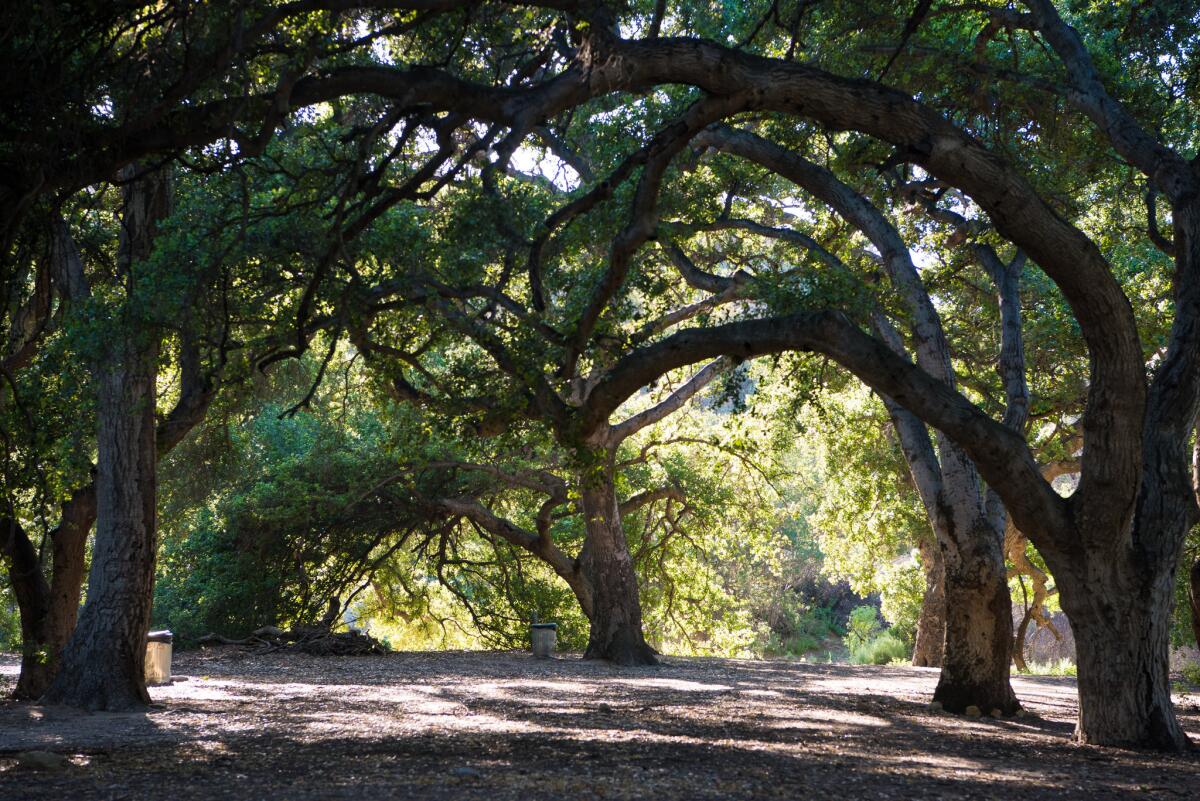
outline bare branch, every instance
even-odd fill
[[[723,357],[715,360],[699,371],[682,386],[661,402],[609,428],[605,438],[610,444],[615,445],[636,432],[663,419],[676,411],[720,374],[728,369],[732,364],[732,360]]]

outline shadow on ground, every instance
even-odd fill
[[[153,691],[156,706],[145,714],[95,715],[9,703],[0,706],[0,798],[27,799],[360,799],[387,798],[461,799],[784,798],[1200,798],[1200,764],[1195,759],[1080,747],[1069,742],[1075,708],[1073,679],[1018,678],[1013,685],[1034,717],[974,720],[932,711],[927,704],[938,674],[924,669],[708,659],[672,659],[663,667],[625,669],[569,658],[541,662],[519,653],[396,654],[383,657],[320,658],[280,654],[255,656],[224,648],[218,653],[182,655],[175,670],[187,679]],[[73,765],[60,771],[33,773],[15,767],[15,754],[34,748],[70,755]],[[1177,699],[1190,733],[1200,740],[1200,713],[1194,696]]]

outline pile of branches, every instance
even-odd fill
[[[248,638],[234,639],[211,633],[198,639],[200,646],[229,645],[240,646],[255,653],[268,653],[285,650],[293,650],[313,655],[326,656],[351,656],[384,654],[389,651],[383,644],[368,634],[353,630],[334,632],[327,628],[300,626],[288,631],[272,626],[265,626],[252,632]]]

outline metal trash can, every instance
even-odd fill
[[[147,648],[145,660],[145,677],[147,685],[159,685],[170,684],[173,646],[173,634],[168,630],[150,631],[147,636]]]
[[[531,641],[533,656],[537,658],[551,658],[556,650],[557,623],[532,623],[531,628]]]

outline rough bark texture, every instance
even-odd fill
[[[1115,746],[1148,747],[1160,750],[1188,750],[1190,746],[1172,708],[1169,669],[1169,630],[1173,572],[1148,571],[1140,576],[1130,575],[1116,560],[1090,564],[1086,575],[1059,574],[1061,600],[1075,634],[1080,710],[1075,734],[1079,742]]]
[[[145,636],[149,627],[156,551],[155,486],[156,461],[154,408],[157,348],[131,338],[114,349],[111,362],[98,374],[98,468],[97,483],[98,517],[87,601],[63,657],[58,673],[42,700],[46,703],[59,703],[95,710],[126,710],[149,704],[144,677]]]
[[[24,648],[20,675],[14,698],[29,700],[40,698],[50,685],[58,669],[62,653],[77,623],[86,565],[86,543],[97,516],[96,484],[92,481],[78,489],[61,506],[59,525],[51,532],[51,576],[48,586],[42,583],[48,593],[44,600],[21,610],[22,626],[33,632],[33,648]],[[204,373],[196,359],[189,357],[195,341],[185,333],[180,355],[181,375],[181,392],[175,407],[158,425],[156,445],[160,456],[175,446],[203,419],[216,391],[216,385],[211,376]]]
[[[978,523],[985,528],[969,539],[973,547],[961,549],[954,559],[947,559],[945,574],[946,642],[941,676],[934,697],[947,711],[962,712],[975,705],[985,715],[997,710],[1006,715],[1015,713],[1019,706],[1010,684],[1009,668],[1012,639],[1011,603],[999,542],[990,537],[990,526],[982,518]]]
[[[921,667],[942,667],[946,633],[944,567],[940,552],[931,539],[924,539],[919,543],[923,570],[926,583],[915,639],[912,664]]]
[[[40,657],[42,638],[37,623],[45,619],[49,604],[49,586],[42,573],[41,565],[36,551],[22,526],[11,512],[0,517],[0,551],[8,561],[10,582],[20,614],[23,663],[37,663]]]
[[[589,641],[584,657],[604,659],[620,665],[651,665],[657,663],[655,652],[644,640],[637,579],[621,522],[618,502],[613,479],[613,469],[610,456],[604,465],[582,477],[581,500],[586,522],[586,542],[579,561],[593,591]]]

